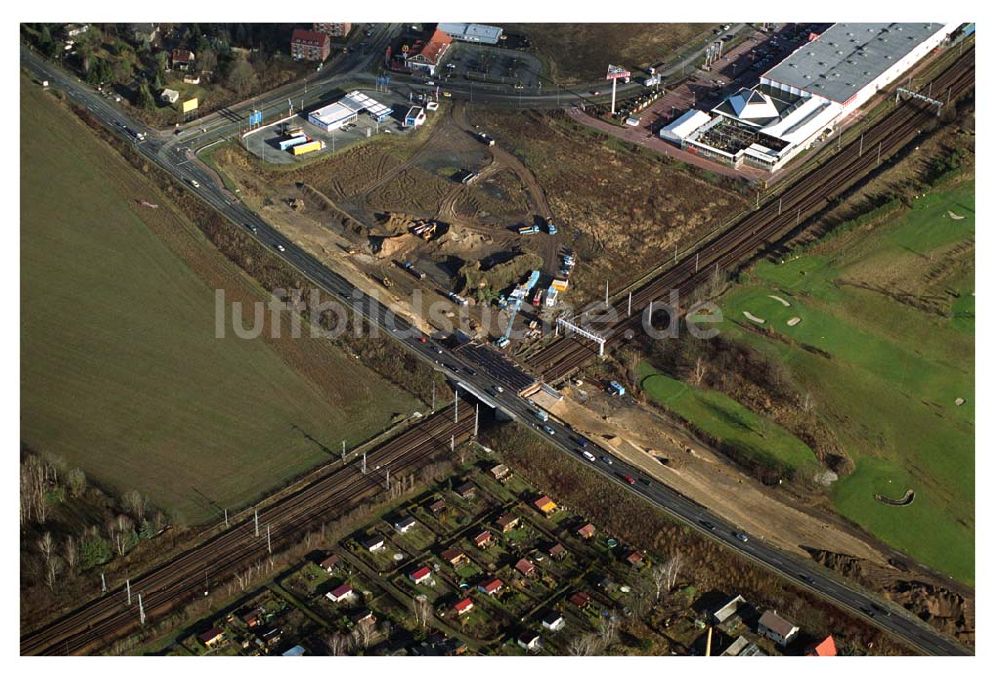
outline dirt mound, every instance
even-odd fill
[[[372,234],[377,236],[384,237],[399,235],[407,233],[412,225],[420,220],[418,217],[403,213],[393,212],[388,212],[383,214],[377,215],[377,228],[373,230]]]
[[[374,255],[379,258],[396,258],[407,252],[415,246],[420,240],[411,236],[407,233],[399,235],[383,236],[373,236],[370,238],[371,248]]]
[[[943,587],[913,572],[904,571],[906,564],[896,563],[901,568],[880,567],[866,560],[839,553],[806,548],[810,555],[815,561],[873,590],[878,591],[941,631],[956,637],[961,642],[972,645],[975,637],[975,622],[974,599]]]

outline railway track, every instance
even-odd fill
[[[21,654],[85,654],[124,637],[140,625],[137,597],[141,594],[147,622],[153,621],[190,599],[218,587],[235,575],[267,559],[269,553],[265,532],[269,525],[272,550],[277,550],[299,538],[312,525],[341,513],[361,499],[384,490],[385,468],[396,476],[404,476],[421,465],[433,454],[449,447],[452,434],[457,444],[470,437],[474,424],[474,408],[463,402],[459,404],[457,424],[451,408],[438,412],[368,454],[368,473],[362,476],[356,463],[333,471],[258,512],[259,535],[252,515],[218,535],[131,580],[132,606],[128,606],[125,586],[121,585],[21,639]]]
[[[924,105],[908,102],[898,107],[814,171],[791,184],[781,195],[770,200],[705,245],[632,293],[633,315],[627,316],[627,298],[613,304],[616,319],[602,331],[607,349],[628,340],[641,329],[643,311],[675,289],[682,301],[713,275],[716,269],[724,271],[752,256],[762,247],[780,238],[817,213],[876,169],[882,158],[889,158],[913,140],[920,131],[930,109]],[[563,336],[529,358],[527,365],[547,382],[558,382],[596,356],[597,350],[593,343],[574,336]],[[970,48],[934,79],[933,89],[938,92],[950,90],[953,98],[958,99],[975,85],[975,52]]]

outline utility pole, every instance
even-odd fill
[[[630,291],[628,296],[627,309],[627,316],[631,316],[632,296],[632,292]]]
[[[126,578],[126,580],[127,605],[130,607],[132,602],[131,595],[130,580]]]
[[[254,513],[254,521],[255,537],[259,537],[259,517],[257,508],[255,508]]]
[[[779,197],[778,216],[780,216],[782,212],[783,204],[783,197]]]
[[[105,575],[102,571],[101,576],[101,589],[102,595],[106,594],[107,593],[107,589]]]
[[[139,607],[140,621],[141,625],[145,625],[145,613],[141,593],[138,593],[138,603]]]
[[[366,458],[367,454],[366,450],[364,453],[363,451],[362,468],[362,475],[366,475],[367,471]]]
[[[759,210],[760,200],[760,192],[761,191],[757,190],[756,197],[756,205],[755,210]]]
[[[225,528],[227,529],[229,528],[228,515],[228,509],[224,507],[224,516]]]
[[[797,211],[796,222],[796,226],[798,226],[800,222],[801,212],[801,206]]]
[[[864,136],[863,131],[860,137],[859,152],[858,157],[860,158],[862,154],[863,146],[863,138]]]
[[[477,400],[475,407],[475,412],[474,425],[473,436],[475,439],[478,435],[479,415],[479,404]]]
[[[386,483],[386,490],[390,492],[390,474],[389,469],[387,466],[385,471]]]
[[[342,440],[342,462],[346,464],[346,440]]]
[[[878,145],[877,153],[877,157],[876,164],[880,164],[880,160],[882,143],[881,140]]]
[[[458,421],[458,394],[457,387],[454,391],[454,421],[457,425]]]
[[[267,546],[269,555],[273,554],[272,553],[271,536],[270,524],[267,524],[266,529]]]
[[[697,274],[699,267],[699,263],[700,251],[696,253],[695,271]]]
[[[652,320],[653,307],[653,303],[651,300],[648,306],[648,321],[651,326]]]
[[[674,255],[673,260],[674,258],[674,264],[676,264],[678,259],[678,247],[675,243],[675,248]]]
[[[610,281],[606,280],[605,301],[605,307],[609,306],[609,282]]]
[[[432,403],[431,412],[434,412],[436,409],[436,385],[433,381],[433,375],[432,377]]]

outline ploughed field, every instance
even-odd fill
[[[79,467],[101,485],[122,491],[137,489],[175,518],[190,522],[203,521],[250,501],[333,455],[339,457],[342,439],[350,446],[383,430],[399,415],[414,411],[416,400],[322,338],[291,338],[292,317],[287,313],[275,323],[266,316],[263,338],[237,338],[230,319],[234,301],[240,301],[244,327],[254,325],[253,302],[267,302],[268,295],[213,248],[196,227],[170,205],[168,197],[108,147],[51,96],[24,81],[21,100],[21,439],[31,449]],[[226,337],[216,338],[216,293],[225,290]]]

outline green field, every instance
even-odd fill
[[[929,194],[889,222],[840,234],[783,263],[759,263],[746,283],[735,288],[723,299],[728,333],[756,347],[789,367],[795,381],[815,398],[817,411],[856,466],[854,472],[834,483],[832,497],[838,510],[890,545],[967,584],[974,582],[974,229],[974,182],[968,181],[950,189]],[[875,492],[896,499],[909,489],[916,491],[916,500],[908,507],[889,507],[873,500]],[[747,329],[760,326],[787,338],[784,342]],[[745,310],[766,323],[759,326],[743,315]],[[795,316],[802,319],[795,327],[786,323]],[[791,303],[787,308],[772,295]]]
[[[412,412],[419,404],[408,395],[321,339],[237,339],[230,328],[225,339],[215,339],[215,288],[224,287],[228,297],[251,301],[264,298],[263,291],[218,253],[193,225],[171,207],[166,197],[52,98],[34,86],[21,83],[21,439],[34,450],[82,468],[98,483],[116,490],[138,489],[158,507],[187,522],[214,519],[221,507],[233,508],[340,452],[341,439],[353,445],[387,427],[395,414]],[[140,206],[139,199],[160,205],[157,210]]]
[[[641,363],[639,371],[642,389],[661,406],[683,419],[691,425],[752,462],[770,466],[776,463],[792,471],[802,471],[810,474],[819,468],[814,455],[806,444],[773,422],[756,414],[732,399],[716,391],[694,387],[668,376],[646,363]]]

